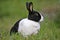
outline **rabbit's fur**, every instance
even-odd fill
[[[38,12],[33,10],[33,3],[31,2],[26,2],[26,7],[29,13],[28,12],[28,17],[24,19],[20,20],[17,22],[15,24],[11,29],[10,32],[10,34],[14,33],[18,33],[16,32],[20,33],[25,37],[32,34],[37,34],[40,29],[40,22],[43,21],[43,16]]]

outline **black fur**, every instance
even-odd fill
[[[26,2],[26,7],[28,11],[30,11],[31,12],[30,7],[32,5],[32,8],[33,8],[33,3],[32,2]],[[32,10],[33,10],[33,9]]]
[[[31,20],[38,22],[39,22],[40,18],[41,20],[41,16],[38,12],[34,11],[31,11],[33,12],[29,12],[28,19]]]
[[[10,31],[10,35],[12,35],[13,32],[14,34],[18,32],[19,23],[22,19],[18,21],[17,21],[11,29]]]
[[[28,18],[30,20],[32,20],[38,22],[39,22],[40,18],[41,20],[41,14],[40,16],[39,12],[33,10],[33,4],[34,3],[30,2],[28,3],[27,1],[26,6],[29,13]],[[32,5],[32,8],[29,7],[31,7]],[[31,9],[32,9],[32,10],[31,11]]]

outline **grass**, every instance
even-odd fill
[[[60,18],[59,17],[60,17],[60,8],[58,8],[58,5],[60,7],[59,3],[60,4],[60,0],[25,0],[23,1],[23,0],[0,0],[0,40],[60,40]],[[39,32],[37,35],[33,35],[28,37],[28,39],[26,39],[20,35],[13,35],[11,36],[9,34],[11,28],[17,20],[21,19],[21,18],[26,18],[28,14],[28,12],[25,5],[26,5],[25,3],[26,3],[27,1],[29,2],[29,1],[32,1],[34,5],[34,9],[38,10],[38,11],[42,11],[44,13],[44,21],[43,22],[41,22],[41,28]],[[56,16],[53,16],[53,14]],[[57,8],[55,9],[55,7]],[[42,9],[44,9],[42,10]],[[51,11],[51,10],[53,10]],[[52,14],[52,13],[54,13]],[[57,6],[57,7],[56,6]],[[47,9],[48,8],[48,9]],[[46,9],[46,10],[45,9]],[[56,11],[55,10],[56,10]],[[51,15],[50,14],[51,14]],[[51,16],[52,15],[52,16]]]

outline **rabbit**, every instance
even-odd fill
[[[43,20],[43,18],[42,14],[34,10],[33,9],[33,3],[31,2],[26,2],[26,7],[28,11],[28,17],[20,20],[16,22],[14,26],[12,27],[10,31],[10,35],[13,33],[19,33],[24,37],[26,37],[30,35],[35,34],[33,35],[37,34],[40,29],[40,22],[44,21]]]

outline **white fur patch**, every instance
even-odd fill
[[[40,12],[41,17],[40,21],[41,23],[44,19],[41,13]]]
[[[27,18],[22,20],[19,22],[18,34],[19,33],[20,33],[25,37],[32,34],[37,34],[38,32],[39,29],[40,31],[40,23],[38,22],[32,21],[27,19]]]

